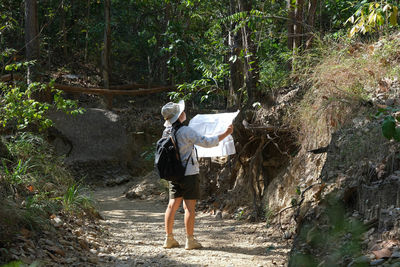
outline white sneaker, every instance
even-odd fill
[[[173,235],[167,235],[165,240],[164,243],[163,248],[168,248],[179,247],[179,243],[174,239]]]
[[[202,248],[202,245],[193,237],[195,236],[187,236],[186,240],[185,249],[188,250]]]

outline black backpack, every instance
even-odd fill
[[[184,176],[186,169],[188,161],[185,167],[183,167],[179,152],[179,148],[176,137],[176,133],[182,124],[172,127],[170,134],[163,137],[157,141],[155,157],[155,168],[161,178],[174,183],[179,183]]]

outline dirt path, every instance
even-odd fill
[[[105,242],[110,246],[109,253],[100,255],[106,262],[104,266],[255,266],[285,266],[291,244],[281,238],[281,233],[266,227],[264,223],[251,224],[232,220],[217,219],[209,214],[198,212],[195,231],[196,236],[205,247],[199,250],[185,251],[184,246],[184,233],[183,214],[178,212],[175,219],[174,235],[181,245],[179,248],[167,249],[162,248],[164,236],[163,223],[165,204],[155,200],[128,200],[123,195],[124,187],[115,187],[113,188],[104,188],[93,193],[99,204],[101,212],[105,219],[102,223],[108,232]]]

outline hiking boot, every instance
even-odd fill
[[[164,242],[163,248],[168,248],[179,247],[179,243],[175,240],[172,234],[171,235],[167,235]]]
[[[202,248],[202,245],[193,237],[195,236],[187,236],[186,241],[185,249],[188,250]]]

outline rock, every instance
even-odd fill
[[[218,210],[215,215],[215,218],[218,220],[222,220],[222,211],[220,210]]]
[[[363,234],[362,238],[365,240],[369,240],[370,236],[374,233],[375,229],[376,228],[372,228],[370,229],[366,232]]]
[[[60,218],[56,216],[57,217],[55,217],[51,219],[51,223],[57,228],[62,226],[63,223],[61,219]]]
[[[129,182],[129,181],[131,178],[130,176],[126,175],[121,175],[123,176],[119,176],[115,179],[115,183],[118,185]]]
[[[360,217],[360,215],[358,211],[354,211],[352,215],[352,217],[359,219]]]
[[[392,253],[391,257],[394,258],[400,258],[400,251],[396,250]]]
[[[222,219],[227,220],[225,219],[230,219],[231,217],[231,216],[228,212],[224,211],[222,211]]]
[[[49,112],[48,116],[54,123],[54,127],[57,133],[53,141],[55,148],[57,154],[67,154],[65,161],[76,174],[84,175],[89,180],[99,182],[106,180],[105,172],[110,169],[117,170],[122,174],[127,173],[126,167],[132,160],[132,150],[131,141],[127,134],[120,117],[116,112],[95,108],[87,108],[83,114],[79,114],[75,116],[71,116],[59,111]],[[64,140],[68,140],[70,144],[68,147],[62,146]]]
[[[136,192],[132,191],[130,191],[126,193],[125,197],[132,200],[132,199],[136,199],[140,198],[140,194],[139,196]]]
[[[292,233],[290,231],[286,231],[283,235],[283,239],[290,239],[292,237]]]
[[[370,266],[376,266],[385,262],[385,260],[383,259],[376,259],[378,260],[374,260],[370,262]]]
[[[120,175],[122,176],[118,176],[115,178],[111,179],[107,181],[106,181],[105,185],[108,186],[112,186],[119,185],[129,182],[129,181],[131,177],[128,175]]]
[[[358,263],[356,264],[363,263],[368,263],[370,262],[370,258],[367,256],[364,255],[359,257],[355,259],[354,258],[354,263]]]

